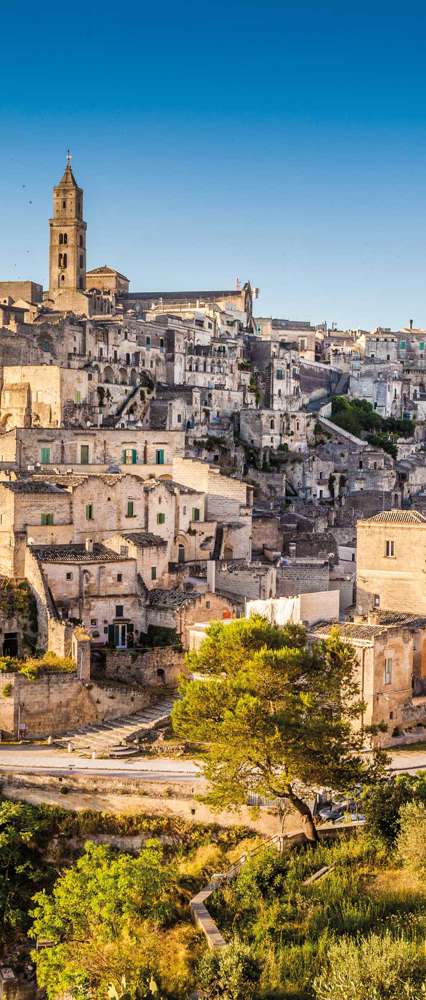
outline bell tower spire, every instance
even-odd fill
[[[64,174],[58,185],[53,188],[53,217],[49,220],[50,232],[49,278],[49,289],[52,294],[58,290],[79,291],[85,289],[86,260],[86,224],[83,219],[83,191],[77,184],[71,168],[71,154],[68,149]]]

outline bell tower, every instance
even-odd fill
[[[49,277],[49,292],[53,293],[59,290],[80,291],[85,290],[86,258],[86,224],[83,220],[83,190],[78,187],[71,168],[71,155],[68,150],[65,172],[60,182],[53,190],[53,217],[49,220],[50,232]]]

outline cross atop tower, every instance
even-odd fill
[[[72,155],[69,148],[68,147],[66,159],[67,161],[67,166],[69,166],[71,165]]]

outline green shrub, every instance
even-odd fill
[[[426,874],[426,805],[422,802],[409,802],[401,807],[400,814],[400,827],[397,842],[397,852],[404,865],[416,872]]]
[[[29,680],[34,680],[43,673],[48,672],[63,673],[74,672],[76,668],[74,662],[71,657],[60,657],[52,652],[46,652],[37,658],[37,656],[21,659],[8,656],[4,656],[0,657],[0,672],[5,672],[20,673]]]
[[[416,943],[408,941],[401,937],[395,938],[386,931],[383,935],[372,934],[364,938],[355,940],[345,937],[330,944],[327,964],[314,980],[314,994],[317,1000],[424,1000],[425,996],[423,986],[426,969],[426,957],[424,947],[420,949]]]
[[[255,995],[259,978],[259,966],[251,954],[250,949],[235,939],[231,944],[217,951],[208,953],[201,961],[198,972],[198,995],[201,1000],[251,1000]]]
[[[426,773],[415,775],[402,774],[370,787],[367,791],[364,799],[363,808],[366,818],[366,827],[369,834],[374,838],[380,839],[388,846],[393,847],[398,836],[400,824],[400,810],[403,805],[412,801],[426,803]]]

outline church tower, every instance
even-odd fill
[[[80,291],[85,290],[86,258],[86,224],[83,220],[83,191],[76,183],[70,164],[71,156],[68,152],[65,172],[59,184],[54,188],[53,201],[53,217],[49,220],[50,232],[49,276],[49,291],[53,293],[59,290]]]

